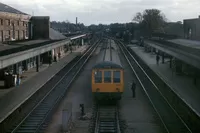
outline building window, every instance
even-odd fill
[[[6,25],[8,25],[8,20],[5,20]]]
[[[15,31],[15,37],[18,41],[18,31]]]
[[[10,40],[10,30],[8,30],[7,32],[6,30],[5,39],[6,40]]]
[[[28,37],[28,31],[26,29],[25,34],[25,36]]]
[[[95,83],[102,83],[102,72],[100,71],[95,71],[94,75],[95,77]]]
[[[0,19],[0,24],[3,25],[3,19]]]
[[[16,25],[13,21],[11,24],[13,27],[13,29],[15,25]]]
[[[113,74],[113,82],[116,83],[120,83],[120,71],[114,71]]]
[[[15,31],[13,29],[13,37],[11,38],[15,39]]]
[[[20,40],[20,33],[18,29],[16,32],[15,30],[16,34],[15,32],[16,38],[18,40]]]
[[[104,83],[111,83],[111,71],[104,71]]]
[[[1,40],[3,43],[4,39],[3,30],[2,32],[1,30]]]
[[[11,32],[12,31],[8,30],[8,35],[9,39],[11,36]]]
[[[26,24],[23,20],[23,26],[26,26]]]
[[[20,25],[20,21],[17,21],[17,25],[19,26]]]
[[[25,30],[22,31],[23,37],[24,40],[25,38]]]
[[[7,26],[8,25],[10,25],[10,20],[8,18],[6,21]]]
[[[9,21],[7,18],[6,22],[6,26],[7,24],[8,26],[11,25],[10,19]]]
[[[12,22],[12,26],[13,30],[12,29],[13,34],[12,32],[12,38],[15,39],[15,24],[16,23]]]

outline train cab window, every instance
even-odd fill
[[[95,83],[102,83],[102,72],[100,71],[95,71],[94,75],[95,73]]]
[[[104,83],[111,83],[111,71],[104,71]]]
[[[113,74],[113,82],[116,83],[120,83],[120,71],[114,71]]]

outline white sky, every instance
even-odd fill
[[[193,18],[197,18],[200,14],[200,0],[0,0],[2,3],[7,4],[23,12],[27,13],[31,15],[34,11],[34,15],[39,15],[50,16],[51,21],[55,20],[60,21],[68,20],[71,22],[75,23],[75,18],[78,17],[78,21],[86,25],[104,23],[102,24],[107,24],[117,22],[121,23],[124,22],[130,22],[136,12],[140,12],[146,9],[156,8],[161,10],[166,16],[169,21],[183,21],[183,19]]]

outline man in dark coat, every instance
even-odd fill
[[[156,57],[157,65],[159,65],[160,56],[157,54]]]
[[[70,46],[70,51],[72,54],[72,46]]]
[[[133,98],[135,98],[135,94],[136,84],[133,80],[132,87],[131,85],[132,94]]]
[[[52,61],[52,57],[50,55],[49,57],[49,65],[51,65]]]

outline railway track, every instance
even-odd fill
[[[56,84],[43,98],[30,112],[18,125],[14,126],[12,130],[9,132],[14,133],[33,133],[40,132],[44,131],[48,124],[48,121],[51,117],[52,112],[53,114],[53,108],[54,110],[56,106],[64,96],[66,94],[67,90],[84,66],[93,53],[97,47],[99,43],[99,40],[97,43],[90,47],[76,63],[68,70],[65,74]]]
[[[165,97],[164,95],[156,85],[150,77],[140,65],[134,57],[128,50],[124,44],[116,40],[116,42],[118,45],[121,51],[131,68],[134,73],[144,92],[148,98],[150,102],[158,116],[161,122],[164,129],[167,133],[193,133],[193,132],[183,119],[181,117],[172,106]]]
[[[96,116],[95,129],[94,133],[120,133],[119,121],[118,114],[118,109],[117,105],[98,105],[97,108]]]

